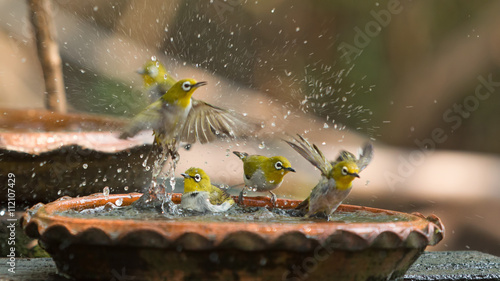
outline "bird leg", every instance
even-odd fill
[[[268,191],[271,193],[271,199],[272,207],[275,208],[276,206],[277,197],[272,191]]]
[[[248,186],[244,186],[244,187],[240,193],[238,199],[238,204],[243,205],[243,198],[244,192],[247,187]]]

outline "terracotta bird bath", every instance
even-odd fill
[[[32,205],[39,202],[49,202],[65,195],[72,196],[87,195],[102,191],[105,186],[109,186],[111,190],[123,192],[126,185],[128,191],[143,191],[142,187],[148,184],[151,178],[151,172],[146,172],[142,164],[151,147],[152,137],[147,135],[129,140],[119,140],[116,136],[124,121],[120,119],[92,115],[76,114],[63,114],[42,110],[31,109],[25,110],[0,109],[0,172],[0,182],[7,183],[8,174],[12,173],[15,177],[16,203],[23,205]],[[1,194],[7,194],[7,185],[0,185]],[[121,186],[119,190],[115,187]]]
[[[385,210],[341,204],[338,212],[365,212],[372,216],[385,216],[390,219],[385,222],[306,221],[292,222],[226,221],[205,222],[162,219],[130,219],[98,217],[68,217],[59,213],[68,210],[81,211],[119,202],[121,206],[128,206],[140,197],[139,193],[104,196],[100,194],[77,198],[64,197],[52,203],[35,205],[25,213],[22,222],[24,230],[30,237],[39,239],[39,243],[53,258],[57,266],[59,273],[80,280],[172,280],[387,280],[402,277],[411,264],[417,259],[427,246],[436,244],[444,237],[444,228],[439,219],[433,215],[426,218],[420,214],[408,214]],[[269,198],[262,197],[246,197],[245,204],[253,206],[270,206]],[[283,209],[294,208],[301,201],[278,199],[277,206]],[[181,196],[174,193],[173,201],[178,204]]]

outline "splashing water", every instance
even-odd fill
[[[166,216],[179,215],[182,211],[172,201],[172,194],[175,188],[176,179],[175,178],[175,172],[179,157],[176,146],[171,144],[166,144],[160,149],[153,149],[142,164],[148,171],[151,166],[152,170],[152,180],[148,190],[144,194],[134,205],[139,208],[149,209],[150,207],[161,208],[161,212]],[[152,164],[148,165],[148,159],[152,158],[154,159]],[[169,167],[165,173],[163,167]],[[164,181],[167,179],[170,180],[168,184]]]
[[[172,149],[167,154],[171,154],[169,155],[173,156],[168,158],[168,171],[166,175],[165,173],[165,178],[169,178],[169,184],[170,188],[168,191],[163,184],[163,190],[165,194],[163,202],[161,207],[164,214],[173,215],[179,215],[181,212],[180,208],[172,201],[172,193],[174,192],[176,183],[175,174],[176,167],[180,157],[176,150]]]

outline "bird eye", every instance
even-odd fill
[[[194,178],[196,182],[200,182],[201,180],[201,176],[198,174],[197,173],[194,177]]]
[[[184,82],[182,85],[182,89],[187,92],[188,91],[190,90],[192,86],[190,82],[188,81]]]
[[[278,171],[279,170],[283,168],[282,162],[279,161],[275,163],[275,167]]]
[[[344,174],[344,176],[348,174],[348,169],[345,165],[343,168],[342,166],[342,172],[341,170],[342,174],[343,176]]]

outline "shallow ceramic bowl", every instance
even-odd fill
[[[144,134],[143,136],[128,140],[118,140],[119,129],[125,122],[120,119],[93,115],[73,114],[61,114],[48,111],[31,109],[25,110],[0,109],[0,172],[0,183],[7,183],[9,174],[15,178],[16,203],[29,206],[39,202],[49,202],[65,195],[70,196],[87,195],[102,191],[105,186],[109,186],[111,190],[124,192],[123,187],[127,186],[129,191],[139,191],[150,182],[152,172],[146,172],[142,164],[151,147],[152,139],[151,135]],[[8,186],[1,184],[0,189],[6,195]]]
[[[341,205],[338,211],[349,212],[363,210],[375,214],[397,216],[405,220],[380,223],[309,222],[295,223],[267,223],[250,221],[238,222],[196,222],[160,220],[117,220],[102,218],[72,218],[61,216],[56,213],[71,209],[80,211],[120,200],[123,207],[140,198],[141,193],[128,194],[103,196],[99,194],[78,198],[62,198],[46,205],[38,204],[27,211],[22,221],[25,232],[31,237],[39,239],[40,244],[51,254],[60,273],[81,280],[181,280],[386,280],[401,277],[428,245],[435,245],[443,238],[444,228],[439,219],[433,215],[426,218],[419,214],[407,214],[391,211],[357,206]],[[245,204],[253,206],[270,206],[269,198],[264,197],[245,198]],[[294,208],[301,201],[278,199],[277,206],[281,208]],[[173,201],[179,203],[180,195],[174,194]]]

